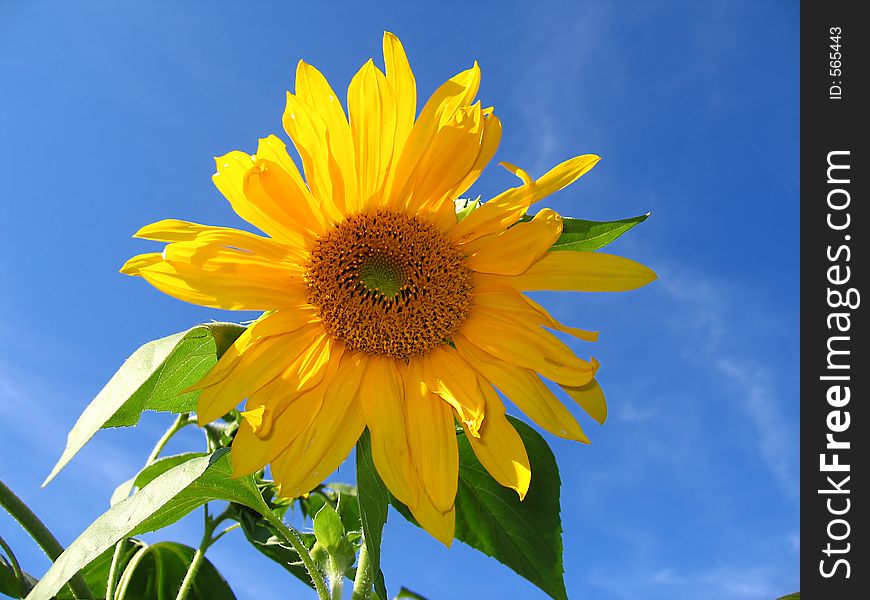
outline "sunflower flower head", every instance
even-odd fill
[[[255,155],[234,151],[216,159],[215,183],[237,214],[267,235],[168,219],[144,227],[136,237],[167,243],[162,252],[137,255],[121,268],[176,298],[213,308],[264,311],[199,383],[198,418],[208,424],[245,400],[242,423],[233,443],[233,468],[238,476],[269,466],[283,496],[298,497],[312,490],[345,459],[366,427],[370,430],[374,465],[394,496],[407,505],[423,528],[448,546],[453,538],[459,463],[455,423],[461,424],[479,461],[498,482],[525,497],[532,473],[522,440],[507,419],[498,390],[541,427],[559,437],[588,442],[579,424],[544,380],[554,382],[600,423],[606,416],[604,397],[594,378],[599,363],[580,359],[550,329],[594,342],[597,334],[563,325],[522,292],[538,290],[621,291],[642,286],[656,278],[651,270],[631,260],[596,252],[547,252],[562,233],[562,217],[545,208],[526,218],[531,205],[576,181],[600,160],[589,154],[569,159],[535,180],[520,168],[504,163],[521,181],[458,220],[454,201],[467,191],[494,156],[501,137],[501,123],[492,110],[475,101],[481,76],[477,63],[442,84],[417,113],[416,82],[400,41],[388,32],[383,39],[385,73],[369,59],[352,79],[347,94],[347,114],[325,77],[314,66],[299,62],[294,93],[289,93],[282,122],[301,159],[304,177],[276,135],[261,138]]]

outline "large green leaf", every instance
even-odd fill
[[[366,429],[358,441],[356,449],[357,493],[360,516],[370,568],[376,576],[375,590],[380,598],[388,598],[383,576],[380,572],[380,549],[382,541],[382,532],[387,519],[390,496],[386,486],[380,477],[375,467],[372,455],[370,432]]]
[[[557,600],[567,600],[563,577],[560,502],[560,479],[555,458],[545,440],[529,426],[515,418],[508,417],[523,440],[530,460],[532,475],[530,488],[524,500],[520,501],[515,491],[502,486],[493,479],[477,459],[464,433],[458,435],[460,459],[459,483],[456,501],[456,538],[498,560]],[[416,524],[408,508],[392,497],[393,506],[410,521]]]
[[[578,251],[595,251],[609,244],[635,226],[648,218],[649,213],[643,215],[621,220],[602,222],[563,217],[563,232],[550,249],[550,251],[561,251],[565,250]]]
[[[83,412],[68,435],[66,446],[60,458],[43,484],[49,483],[100,428],[136,425],[143,410],[182,412],[194,411],[198,392],[182,393],[185,389],[194,384],[207,372],[244,329],[241,325],[230,323],[210,323],[145,344],[131,355]]]
[[[115,589],[123,592],[126,599],[174,599],[191,563],[195,550],[188,546],[172,542],[160,542],[150,546],[138,540],[123,540],[122,550],[116,568]],[[207,600],[234,600],[235,596],[226,581],[210,561],[206,558],[198,568],[188,598]],[[106,598],[107,581],[115,549],[113,545],[83,569],[82,574],[97,600]],[[56,600],[74,600],[68,588],[64,588],[55,596]]]
[[[210,501],[223,500],[246,505],[260,512],[268,510],[251,476],[232,480],[229,449],[222,449],[209,456],[197,457],[176,466],[158,476],[133,495],[113,506],[94,521],[58,558],[27,598],[31,600],[51,597],[77,572],[123,538],[159,529],[173,523],[196,508]]]
[[[173,542],[160,542],[143,549],[129,561],[118,583],[118,590],[124,590],[124,598],[159,599],[174,599],[183,581],[195,553],[195,548]],[[211,562],[206,557],[199,567],[194,577],[188,598],[206,600],[235,600],[235,596],[227,582]]]

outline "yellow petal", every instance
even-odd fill
[[[191,241],[196,239],[201,235],[208,232],[226,230],[226,228],[219,228],[176,219],[165,219],[150,224],[143,227],[136,232],[133,237],[143,239],[166,242],[170,242]]]
[[[646,266],[629,259],[613,255],[595,252],[554,251],[547,253],[520,275],[509,277],[499,277],[498,281],[523,291],[549,290],[556,291],[613,292],[633,290],[648,284],[657,278],[656,274]]]
[[[429,499],[425,494],[421,494],[419,502],[415,505],[409,507],[413,515],[422,528],[428,532],[439,541],[449,548],[453,541],[455,530],[455,510],[453,506],[446,512],[440,511]]]
[[[259,206],[256,199],[252,199],[247,196],[244,189],[244,182],[248,173],[255,165],[253,158],[244,152],[233,151],[223,156],[215,158],[216,172],[212,178],[214,183],[230,203],[233,209],[239,216],[255,226],[273,238],[291,245],[305,247],[306,239],[295,229],[292,221],[283,221],[280,214],[277,215],[270,211],[271,206]]]
[[[455,336],[454,341],[459,352],[470,366],[471,364],[482,378],[495,386],[524,413],[542,428],[559,437],[586,443],[590,442],[576,419],[536,374],[530,370],[508,364],[479,349],[462,336]]]
[[[480,71],[476,61],[472,68],[458,74],[440,86],[426,103],[412,129],[398,159],[394,159],[395,166],[390,172],[390,180],[388,184],[388,196],[400,202],[408,197],[415,172],[437,131],[461,108],[468,106],[476,94],[480,84]]]
[[[414,127],[419,130],[433,132],[453,115],[460,108],[470,105],[476,95],[480,85],[481,75],[479,64],[475,61],[471,68],[459,73],[440,86],[426,102]]]
[[[542,307],[524,294],[497,282],[492,282],[492,278],[477,276],[474,281],[474,304],[485,305],[493,312],[498,312],[512,320],[522,320],[542,325],[574,336],[585,341],[594,342],[598,340],[598,333],[564,325],[555,319]]]
[[[406,206],[409,211],[416,214],[423,209],[432,210],[445,205],[454,208],[454,198],[450,197],[451,192],[464,180],[472,169],[480,152],[485,125],[479,101],[471,106],[458,109],[451,117],[432,137],[429,145],[415,170],[411,185],[406,190],[402,197],[406,198]]]
[[[273,475],[280,488],[281,495],[292,498],[308,493],[320,483],[344,461],[356,443],[366,424],[357,395],[358,386],[362,377],[361,356],[356,355],[342,361],[333,377],[319,385],[321,401],[319,411],[284,447],[272,462]],[[275,422],[275,437],[279,436],[283,423]],[[296,400],[282,415],[289,414]]]
[[[356,174],[354,164],[354,151],[349,123],[338,98],[323,75],[313,66],[300,60],[296,73],[296,98],[307,105],[322,117],[327,136],[321,140],[321,144],[328,145],[330,156],[332,162],[330,167],[333,181],[333,193],[337,198],[337,204],[344,207],[349,211],[353,211],[357,207],[356,190]]]
[[[468,266],[475,271],[503,275],[518,275],[528,269],[530,265],[544,254],[560,236],[562,231],[562,217],[552,210],[544,208],[529,222],[519,223],[503,232],[480,238],[464,246],[463,250],[470,253],[468,260]]]
[[[483,397],[481,396],[474,371],[469,365],[465,364],[453,349],[442,345],[428,353],[424,358],[420,359],[420,367],[429,390],[451,405],[456,412],[460,421],[466,424],[474,436],[485,418]]]
[[[289,392],[280,380],[274,380],[252,395],[247,403],[247,411],[243,414],[252,413],[255,419],[245,418],[236,435],[233,445],[233,467],[234,477],[255,472],[274,460],[311,426],[319,416],[324,404],[324,399],[339,374],[343,383],[353,379],[353,374],[346,370],[339,372],[340,365],[347,362],[346,357],[335,352],[330,358],[327,376],[317,385],[303,392]],[[259,424],[255,422],[257,414],[262,414]]]
[[[317,335],[310,345],[301,352],[279,376],[281,386],[289,393],[298,393],[317,385],[323,380],[327,372],[331,359],[339,359],[345,348],[343,343],[339,342],[328,332],[321,328]]]
[[[295,360],[311,346],[318,343],[323,331],[321,324],[310,324],[288,333],[263,339],[254,345],[251,349],[240,356],[231,369],[221,381],[202,390],[198,399],[197,410],[199,423],[204,424],[215,420],[228,412],[246,398],[280,375]]]
[[[369,59],[351,81],[348,90],[348,102],[359,184],[358,190],[360,207],[376,207],[380,205],[388,172],[393,155],[394,140],[396,133],[396,107],[392,89],[384,76]]]
[[[481,388],[486,401],[487,418],[481,430],[479,438],[469,435],[467,437],[477,458],[495,480],[504,486],[513,489],[518,493],[520,500],[524,499],[529,487],[531,476],[530,464],[522,439],[505,416],[504,406],[492,387],[481,381]]]
[[[250,427],[252,431],[257,437],[262,438],[266,436],[270,433],[273,420],[271,417],[271,409],[266,405],[258,405],[249,410],[243,411],[239,414]]]
[[[243,186],[246,197],[265,214],[297,233],[309,246],[315,238],[326,230],[328,224],[320,210],[310,202],[307,188],[300,188],[297,181],[277,163],[256,156],[254,167],[246,174]]]
[[[519,220],[527,211],[533,200],[533,192],[532,181],[523,170],[517,168],[515,173],[524,181],[523,185],[505,191],[494,198],[484,203],[477,209],[473,211],[461,222],[448,233],[451,240],[458,244],[465,244],[478,238],[498,233],[505,230]]]
[[[145,226],[134,234],[135,238],[166,242],[208,242],[220,247],[240,249],[274,261],[283,262],[291,258],[298,262],[305,257],[304,247],[291,244],[281,243],[269,238],[232,228],[210,226],[174,219],[166,219]]]
[[[343,215],[345,210],[344,201],[343,179],[337,178],[333,180],[331,173],[331,159],[327,138],[327,126],[321,115],[307,104],[288,92],[286,108],[283,117],[283,124],[287,133],[291,138],[301,158],[307,184],[314,198],[322,205],[332,202]]]
[[[452,409],[448,403],[430,392],[419,359],[411,359],[404,377],[407,408],[406,413],[406,422],[408,443],[422,488],[436,509],[443,513],[451,510],[457,492],[459,463],[457,442]]]
[[[550,328],[573,336],[579,339],[590,342],[598,342],[599,332],[586,330],[565,325],[554,318],[540,305],[524,294],[520,295],[525,302],[534,312],[538,314],[542,324]]]
[[[343,378],[339,380],[344,384],[353,379],[353,373],[338,372],[344,358],[341,345],[337,351],[332,352],[324,377],[301,389],[292,388],[279,378],[274,379],[252,394],[247,403],[247,409],[241,414],[244,418],[233,443],[233,472],[235,476],[246,475],[261,469],[276,457],[314,423],[323,408],[324,398],[339,374]]]
[[[289,254],[280,261],[274,256],[265,257],[236,247],[227,247],[220,243],[190,241],[169,243],[162,254],[150,253],[131,258],[120,270],[124,274],[140,276],[161,291],[181,300],[210,307],[234,310],[268,310],[301,305],[308,295],[302,279],[302,269]]]
[[[524,185],[506,190],[473,212],[450,232],[450,237],[454,242],[463,244],[485,235],[497,233],[506,229],[518,221],[526,212],[530,205],[571,184],[592,168],[601,158],[594,155],[583,155],[564,161],[533,182],[525,171],[507,163],[501,164],[516,174],[524,181]]]
[[[340,466],[354,447],[365,428],[365,420],[357,403],[350,403],[342,413],[334,406],[327,409],[325,405],[322,413],[328,412],[335,416],[316,419],[306,432],[297,437],[273,463],[273,474],[282,496],[290,498],[298,497],[312,490]],[[326,406],[328,398],[324,398]]]
[[[389,489],[400,501],[409,506],[415,505],[421,495],[409,448],[405,420],[406,405],[404,385],[394,359],[378,356],[370,356],[367,361],[367,368],[359,390],[359,396],[366,422],[371,433],[372,454],[376,468]]]
[[[584,386],[579,387],[561,386],[564,391],[575,401],[595,420],[601,424],[605,422],[608,412],[605,397],[603,391],[597,381],[594,378],[591,382]],[[598,361],[593,358],[592,363],[596,371],[599,367]]]
[[[256,158],[270,161],[279,164],[282,168],[292,179],[295,187],[304,199],[305,203],[312,207],[313,212],[327,224],[339,222],[343,219],[343,214],[334,203],[331,198],[315,199],[298,170],[297,166],[286,150],[286,146],[276,135],[270,135],[259,140]]]
[[[416,114],[416,82],[403,47],[398,38],[390,32],[385,32],[383,39],[383,51],[385,63],[387,81],[392,89],[396,108],[396,123],[394,149],[394,156],[400,156],[402,149],[413,126]]]
[[[510,364],[533,370],[548,378],[565,385],[578,386],[586,385],[594,375],[592,365],[580,359],[562,342],[552,334],[535,324],[522,321],[512,323],[500,314],[487,309],[485,305],[478,305],[462,325],[459,332],[479,348]]]
[[[574,182],[590,170],[600,161],[600,156],[588,154],[571,158],[561,163],[546,173],[534,183],[534,203],[554,193],[563,189]]]
[[[133,276],[138,276],[143,270],[163,262],[163,258],[161,253],[144,253],[128,259],[118,272],[123,274]]]
[[[235,366],[241,355],[250,350],[262,339],[294,331],[305,325],[319,322],[316,309],[309,305],[303,305],[295,308],[276,311],[265,314],[250,325],[242,333],[230,346],[210,371],[195,384],[185,391],[199,390],[222,381]]]
[[[494,156],[500,143],[502,132],[501,122],[496,115],[492,114],[492,107],[483,111],[484,117],[484,129],[480,144],[479,153],[472,167],[460,183],[447,193],[446,197],[453,199],[460,197],[471,187]]]

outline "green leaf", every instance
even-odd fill
[[[356,489],[351,486],[346,486],[352,490],[341,491],[337,491],[338,499],[336,510],[341,518],[345,531],[350,532],[357,532],[361,531],[361,519],[358,499],[356,493]]]
[[[133,495],[112,507],[95,520],[56,560],[28,597],[32,599],[51,597],[78,571],[123,538],[159,529],[175,522],[196,508],[210,501],[223,500],[246,505],[260,512],[268,510],[251,476],[232,479],[229,450],[221,449],[209,456],[197,457],[176,466],[158,476]]]
[[[313,522],[313,530],[317,541],[326,551],[332,560],[330,570],[334,570],[341,573],[353,565],[355,558],[355,550],[353,546],[346,538],[345,530],[340,516],[330,504],[326,502],[315,516]]]
[[[242,506],[236,506],[234,518],[239,523],[244,534],[249,543],[260,552],[282,566],[288,571],[313,589],[313,584],[309,575],[296,552],[284,543],[283,537],[275,530],[274,526],[256,512]],[[304,545],[311,550],[316,541],[313,534],[299,533]]]
[[[380,477],[375,467],[372,455],[370,432],[366,429],[358,441],[356,450],[357,494],[360,516],[369,563],[372,572],[378,574],[375,585],[375,590],[380,598],[388,598],[383,576],[380,570],[380,551],[383,529],[387,519],[390,496],[386,486]]]
[[[147,343],[133,353],[86,408],[68,435],[66,446],[60,458],[42,485],[47,485],[100,428],[136,425],[143,410],[182,412],[194,411],[198,392],[181,393],[185,389],[194,384],[207,372],[244,329],[241,325],[229,323],[211,323]]]
[[[639,216],[615,221],[599,222],[563,217],[563,232],[550,249],[550,251],[595,251],[609,244],[638,224],[646,220],[650,213]]]
[[[175,598],[195,553],[195,548],[173,542],[160,542],[144,548],[129,561],[118,583],[118,591],[124,590],[124,598],[139,598],[170,599]],[[225,600],[235,600],[235,596],[227,582],[211,562],[205,557],[195,574],[188,598],[194,599]]]
[[[459,481],[456,502],[456,538],[501,562],[557,600],[567,600],[563,577],[560,505],[560,479],[555,458],[545,440],[533,429],[518,419],[508,417],[524,442],[530,460],[532,475],[530,488],[524,500],[520,501],[515,491],[504,487],[493,479],[477,459],[464,433],[458,435],[460,462]],[[390,499],[396,509],[411,522],[417,524],[407,507],[394,498]]]
[[[336,511],[328,503],[323,505],[314,518],[313,523],[314,534],[318,542],[327,549],[330,554],[337,550],[341,542],[344,538],[345,532],[341,519]]]

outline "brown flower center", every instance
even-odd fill
[[[360,214],[351,216],[318,239],[312,248],[305,278],[309,291],[309,303],[317,307],[325,327],[335,337],[355,350],[405,359],[412,356],[421,355],[450,340],[468,314],[471,303],[471,274],[462,254],[437,227],[417,218],[396,212],[381,210],[373,214]]]

